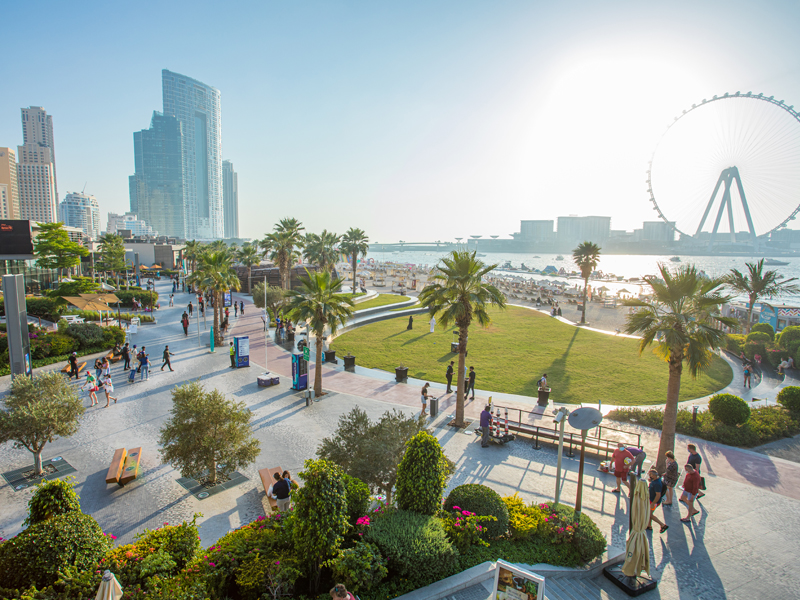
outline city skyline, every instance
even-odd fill
[[[213,22],[172,5],[157,22],[119,7],[112,28],[88,5],[75,10],[53,4],[41,23],[45,40],[77,20],[94,27],[107,50],[99,54],[72,47],[54,53],[51,42],[30,50],[40,61],[36,72],[4,64],[4,79],[10,92],[0,99],[0,146],[13,147],[20,141],[13,117],[22,106],[41,105],[55,116],[59,149],[58,172],[66,189],[86,189],[101,199],[103,213],[128,210],[128,178],[133,160],[129,133],[143,129],[142,117],[164,102],[156,73],[166,67],[212,84],[225,94],[225,155],[243,176],[240,187],[241,236],[260,237],[282,216],[301,218],[309,230],[364,228],[374,241],[391,241],[417,234],[429,240],[477,234],[508,236],[520,219],[555,219],[559,213],[610,214],[613,228],[631,230],[656,217],[647,199],[646,170],[652,151],[674,116],[704,98],[737,90],[763,92],[800,106],[800,84],[797,80],[795,25],[800,21],[800,7],[787,2],[744,2],[734,6],[677,2],[667,11],[626,1],[600,7],[584,1],[573,8],[513,1],[494,8],[470,2],[432,7],[418,3],[379,7],[313,3],[299,8],[245,4],[220,10]],[[77,80],[93,81],[93,99],[57,92]],[[138,33],[144,28],[160,43],[142,47]],[[25,34],[12,30],[9,42],[21,44]],[[25,14],[18,5],[7,11],[12,20]],[[177,29],[167,23],[180,16],[185,26]],[[214,45],[199,42],[211,36],[218,41]]]

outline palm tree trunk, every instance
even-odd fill
[[[315,370],[314,387],[315,397],[322,397],[322,351],[323,337],[320,333],[316,333],[316,340],[315,363]]]
[[[583,294],[583,307],[581,319],[581,324],[586,324],[586,310],[587,306],[588,286],[588,278],[585,278],[585,284]]]
[[[464,427],[465,393],[465,382],[464,377],[466,348],[468,332],[468,328],[459,328],[459,349],[458,370],[456,374],[457,378],[456,403],[455,427]]]
[[[219,344],[221,340],[220,335],[220,331],[219,327],[220,323],[220,300],[219,293],[216,291],[213,292],[214,298],[214,326],[214,334],[215,344]]]
[[[681,359],[673,355],[669,360],[669,374],[667,396],[663,414],[662,429],[656,465],[659,472],[663,472],[665,465],[665,453],[668,451],[674,451],[677,416],[681,379],[683,365]]]
[[[356,276],[357,260],[357,256],[355,252],[354,252],[352,257],[353,279],[353,294],[355,294],[356,290]]]
[[[248,266],[248,283],[247,287],[248,293],[252,295],[252,291],[251,287],[252,283],[252,266]]]
[[[747,319],[747,323],[745,325],[745,335],[749,335],[752,325],[752,316],[754,308],[754,304],[758,297],[754,294],[749,294],[749,307]]]

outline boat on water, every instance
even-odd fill
[[[557,261],[561,261],[565,259],[564,258],[562,255],[558,255],[556,258]]]
[[[681,262],[681,261],[680,257],[676,256],[674,256],[669,259],[672,262]]]
[[[540,256],[536,255],[532,258],[542,258]]]
[[[789,264],[789,262],[780,261],[773,259],[769,258],[765,258],[764,260],[764,264],[766,265],[773,266],[785,266]]]

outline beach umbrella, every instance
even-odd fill
[[[597,290],[601,292],[606,292],[610,290],[606,286],[602,286]]]
[[[95,299],[84,298],[80,296],[76,297],[63,296],[62,298],[79,309],[89,311],[104,311],[109,310],[108,305],[99,300]]]
[[[123,595],[123,591],[119,583],[113,574],[109,570],[105,570],[100,586],[94,600],[119,600]]]
[[[626,559],[621,570],[628,577],[638,577],[643,570],[650,577],[650,560],[649,545],[646,533],[646,528],[649,522],[650,508],[648,485],[643,480],[639,480],[634,489],[633,499],[631,505],[631,531],[626,546]]]
[[[618,291],[617,293],[620,294],[631,294],[631,292],[625,288],[622,288],[624,289]]]

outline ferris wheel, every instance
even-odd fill
[[[731,242],[736,242],[736,231],[746,230],[754,247],[758,237],[786,226],[800,210],[800,113],[782,101],[759,94],[735,92],[703,101],[682,112],[667,129],[653,152],[648,171],[648,190],[654,210],[679,233],[699,240],[704,233],[710,232],[709,246],[713,245],[716,234],[728,232]]]

